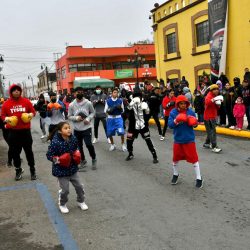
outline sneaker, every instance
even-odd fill
[[[81,202],[77,202],[78,206],[82,209],[81,210],[85,211],[88,210],[88,207],[86,203],[85,202],[79,203]]]
[[[196,179],[196,186],[195,184],[196,188],[202,188],[203,186],[203,180],[201,179],[202,180]]]
[[[83,162],[82,160],[79,167],[78,165],[79,169],[79,172],[85,172],[86,170],[85,169],[87,166],[87,160],[83,160]]]
[[[161,136],[160,139],[162,141],[166,138],[163,136]]]
[[[154,165],[155,164],[159,162],[158,159],[159,158],[154,158],[153,161]]]
[[[35,171],[34,173],[31,173],[31,180],[36,180],[37,178]]]
[[[229,129],[235,129],[235,126],[230,126]]]
[[[219,153],[223,150],[217,147],[214,147],[211,151],[215,153]]]
[[[111,144],[111,142],[110,138],[107,138],[108,145],[109,144]]]
[[[122,151],[124,152],[128,151],[127,150],[126,144],[122,144]]]
[[[135,156],[131,153],[127,156],[126,161],[129,161],[133,159],[134,157]]]
[[[173,175],[171,182],[171,185],[176,185],[178,183],[178,179],[179,175]]]
[[[210,143],[204,143],[203,146],[203,148],[209,149],[210,147]]]
[[[67,208],[66,204],[64,205],[59,205],[59,210],[62,211],[60,212],[64,214],[69,213],[69,209]]]
[[[43,139],[47,136],[45,135],[43,135],[39,138],[42,139]]]
[[[97,166],[97,160],[96,159],[92,159],[92,170],[96,170],[97,169],[96,164]]]
[[[18,181],[22,179],[22,173],[24,172],[23,168],[18,168],[20,169],[16,169],[16,173],[15,180]]]
[[[92,143],[94,144],[98,142],[98,138],[94,138]]]
[[[116,145],[115,144],[111,144],[111,147],[110,145],[109,151],[114,151],[116,149]]]

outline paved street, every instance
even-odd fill
[[[127,154],[119,150],[112,152],[108,151],[109,146],[104,138],[102,127],[100,127],[101,135],[100,142],[95,146],[98,160],[98,170],[93,172],[89,166],[86,172],[80,173],[86,190],[86,202],[89,207],[89,211],[83,212],[76,206],[75,200],[76,196],[72,186],[68,204],[71,213],[64,215],[59,214],[57,207],[57,179],[51,175],[51,164],[47,160],[45,156],[48,145],[40,140],[40,130],[37,117],[33,121],[33,139],[38,179],[32,187],[27,164],[24,154],[22,158],[25,171],[22,181],[18,182],[14,181],[14,169],[5,167],[6,147],[1,137],[0,144],[0,202],[0,249],[63,249],[62,244],[67,245],[69,249],[117,250],[121,249],[136,250],[141,249],[146,250],[180,249],[194,250],[229,249],[246,250],[250,248],[250,175],[249,140],[219,136],[218,141],[223,150],[219,156],[201,147],[205,137],[204,133],[196,132],[202,174],[205,181],[203,189],[197,190],[194,186],[195,177],[192,166],[183,162],[180,166],[180,180],[178,186],[171,186],[172,135],[167,132],[167,141],[160,141],[155,128],[151,128],[153,141],[159,156],[160,164],[154,164],[144,141],[140,137],[135,144],[135,157],[130,163],[124,160]],[[12,186],[23,185],[20,189]],[[119,146],[118,138],[114,138]],[[89,162],[89,154],[85,151]]]

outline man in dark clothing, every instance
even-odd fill
[[[245,68],[245,73],[243,79],[248,81],[248,82],[250,86],[250,75],[249,68]]]
[[[250,83],[245,79],[243,82],[242,97],[243,95],[243,102],[246,108],[246,113],[248,124],[247,129],[250,130]]]
[[[158,129],[159,136],[163,135],[162,134],[162,132],[161,125],[159,119],[160,106],[162,102],[160,97],[159,94],[160,90],[157,86],[150,95],[148,99],[148,101],[150,112],[150,116],[152,116],[155,121],[156,124]]]
[[[91,97],[90,100],[92,103],[95,110],[94,127],[94,138],[93,142],[94,144],[98,142],[98,129],[100,121],[102,122],[103,126],[106,136],[107,138],[106,129],[106,113],[104,112],[105,104],[107,97],[107,95],[103,93],[103,92],[100,86],[96,86],[94,93]]]
[[[235,100],[239,97],[242,97],[242,86],[240,82],[240,78],[236,77],[232,80],[234,81],[234,86]]]
[[[188,82],[185,78],[185,76],[182,76],[182,81],[181,79],[180,86],[182,90],[184,87],[189,87],[189,83]]]
[[[225,87],[226,83],[229,83],[229,81],[226,75],[225,75],[222,71],[218,80],[220,80],[222,83],[222,87]]]

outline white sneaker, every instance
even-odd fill
[[[88,210],[88,207],[86,203],[84,202],[81,203],[79,202],[77,203],[80,208],[82,208],[80,209],[84,211]]]
[[[122,151],[124,152],[128,151],[127,150],[126,144],[122,144]]]
[[[98,138],[94,138],[92,143],[94,144],[98,142]]]
[[[219,153],[223,150],[217,147],[216,147],[212,149],[212,152],[217,153]]]
[[[229,129],[235,129],[235,126],[230,126]]]
[[[114,151],[116,149],[116,145],[115,144],[111,144],[111,147],[110,145],[109,151]]]
[[[110,138],[107,138],[107,141],[110,145],[111,143],[111,142]]]
[[[59,208],[62,214],[63,213],[64,214],[69,213],[69,210],[66,205],[59,205]]]
[[[39,138],[42,139],[43,139],[47,136],[45,135],[44,135]]]
[[[163,136],[161,136],[160,139],[162,141],[166,138]]]

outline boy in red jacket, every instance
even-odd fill
[[[217,84],[212,84],[210,87],[210,91],[207,95],[205,99],[205,104],[204,121],[206,129],[207,135],[206,141],[203,145],[204,148],[211,148],[213,153],[218,153],[222,151],[223,150],[217,147],[216,128],[216,122],[217,112],[220,107],[222,102],[223,102],[223,96],[219,95],[219,88]]]
[[[19,85],[14,84],[10,86],[10,98],[3,104],[2,108],[2,112],[1,116],[3,121],[6,123],[6,127],[9,131],[8,139],[10,150],[13,158],[14,164],[16,171],[16,175],[15,180],[17,181],[22,178],[23,169],[21,167],[21,162],[20,155],[23,147],[29,166],[30,166],[31,180],[35,180],[36,178],[35,164],[34,157],[32,149],[32,142],[33,142],[30,128],[31,126],[30,120],[35,116],[35,111],[32,104],[28,99],[21,96],[22,90]]]

